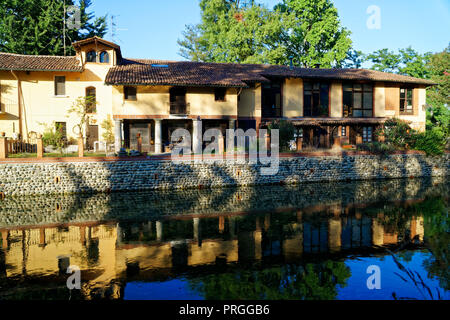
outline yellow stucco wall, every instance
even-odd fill
[[[107,66],[100,64],[88,64],[85,71],[81,73],[75,72],[14,72],[20,81],[20,103],[22,110],[22,132],[25,139],[29,133],[34,132],[42,134],[45,130],[46,126],[53,126],[53,122],[66,122],[67,126],[67,133],[69,137],[76,138],[73,128],[79,121],[76,115],[69,115],[68,111],[78,97],[85,97],[87,87],[96,87],[97,113],[90,116],[91,120],[90,124],[99,126],[99,134],[100,140],[102,135],[101,123],[112,113],[111,107],[112,103],[112,88],[108,86],[104,85],[104,79],[108,70]],[[13,122],[1,119],[10,117],[18,117],[19,97],[17,93],[18,82],[10,72],[1,72],[0,77],[2,84],[9,83],[12,88],[6,97],[2,93],[2,100],[7,99],[12,101],[16,104],[17,114],[0,115],[0,132],[6,132],[8,137],[12,137],[13,129]],[[66,96],[55,96],[54,87],[54,76],[66,76]],[[19,132],[18,120],[14,127],[15,133]]]
[[[218,116],[237,116],[237,112],[238,100],[237,93],[236,89],[227,89],[225,101],[223,102],[219,101],[215,101],[214,89],[208,88],[195,88],[191,89],[188,89],[186,96],[186,102],[190,104],[190,111],[191,115]]]
[[[283,116],[288,118],[292,118],[299,117],[303,116],[303,79],[287,79],[286,80],[283,86]]]
[[[386,100],[385,89],[384,84],[380,83],[377,83],[374,88],[374,116],[377,117],[385,117],[386,115],[385,109],[386,104]]]
[[[343,92],[342,83],[338,82],[333,82],[331,85],[330,95],[329,99],[330,103],[330,117],[334,117],[341,118],[343,115]]]
[[[158,115],[165,116],[169,116],[170,109],[169,106],[170,100],[169,87],[163,86],[159,87],[153,86],[141,86],[137,88],[137,97],[136,101],[124,100],[124,86],[114,86],[112,90],[113,94],[113,114],[125,116],[129,115],[150,116]]]
[[[256,118],[261,117],[261,87],[262,86],[258,85],[254,88],[243,89],[240,95],[240,99],[238,103],[238,116],[246,118]]]
[[[113,89],[113,109],[114,115],[121,116],[160,116],[168,118],[170,115],[170,87],[166,86],[139,86],[137,89],[137,101],[124,100],[124,86],[115,86]],[[190,116],[237,116],[237,89],[227,89],[225,101],[215,101],[214,89],[210,88],[188,88],[186,95],[186,101],[190,106]]]

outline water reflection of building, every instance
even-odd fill
[[[2,236],[0,262],[0,278],[19,279],[25,276],[29,278],[52,277],[63,274],[68,265],[77,265],[82,269],[82,281],[88,281],[90,290],[97,287],[103,287],[112,281],[125,281],[132,278],[141,277],[147,281],[163,280],[176,275],[179,270],[187,271],[191,268],[227,263],[266,262],[277,261],[294,263],[311,255],[345,254],[358,249],[394,244],[398,242],[399,233],[386,224],[383,213],[364,215],[361,210],[353,208],[343,209],[335,206],[319,212],[305,210],[271,214],[247,215],[239,213],[208,217],[176,217],[158,221],[150,221],[135,223],[105,223],[75,224],[63,226],[47,226],[36,228],[0,229]],[[408,223],[409,237],[423,240],[423,218],[413,216]]]

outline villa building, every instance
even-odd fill
[[[424,131],[426,121],[426,88],[434,84],[430,81],[406,76],[361,69],[309,69],[285,66],[210,63],[128,59],[122,57],[120,46],[95,36],[73,44],[77,55],[72,57],[34,56],[0,53],[0,82],[1,90],[0,129],[6,136],[27,139],[33,133],[43,133],[46,126],[61,125],[67,137],[75,138],[78,134],[74,128],[77,122],[76,117],[68,114],[68,110],[78,97],[87,96],[95,97],[97,104],[92,108],[84,135],[88,146],[92,147],[95,141],[101,141],[103,132],[102,123],[109,118],[115,122],[116,151],[123,146],[136,149],[138,133],[142,138],[143,151],[155,153],[164,152],[170,143],[171,133],[178,128],[186,128],[195,134],[211,128],[228,129],[241,128],[245,130],[262,128],[275,119],[284,119],[292,122],[303,136],[303,147],[330,148],[335,137],[341,137],[341,142],[352,144],[373,141],[374,131],[389,118],[396,117],[410,122],[413,128]]]

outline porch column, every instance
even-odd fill
[[[158,119],[156,119],[155,122],[155,154],[161,154],[163,150],[162,149],[162,120]]]
[[[229,129],[231,130],[235,130],[236,126],[236,120],[232,119],[233,120],[229,120]]]
[[[122,147],[122,139],[123,141],[122,132],[122,121],[120,120],[115,120],[115,152],[118,153],[119,153]]]
[[[156,228],[157,238],[156,236],[157,241],[161,242],[163,238],[163,227],[162,222],[158,221],[156,223]]]
[[[196,155],[201,155],[202,153],[202,143],[203,139],[202,126],[202,121],[198,119],[194,119],[193,122],[193,135],[192,139],[193,147],[193,153]]]
[[[8,141],[6,137],[0,137],[0,159],[6,159],[8,156]]]

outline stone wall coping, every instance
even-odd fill
[[[116,162],[150,161],[171,161],[171,155],[151,155],[153,156],[129,157],[85,157],[81,158],[75,157],[47,158],[38,159],[36,158],[9,158],[0,160],[0,164],[22,164],[45,163],[81,163]],[[319,152],[297,153],[280,153],[279,157],[282,159],[308,158],[325,157],[335,157],[358,156],[379,156],[379,154],[365,151],[353,151],[335,152],[329,151],[331,152]],[[388,154],[391,155],[425,155],[425,153],[420,151],[398,151]],[[191,161],[201,159],[200,156],[191,156]],[[203,160],[214,160],[216,157],[203,157]],[[227,160],[225,156],[224,158],[225,162]],[[447,150],[446,154],[450,154]],[[248,154],[245,156],[248,158]]]

